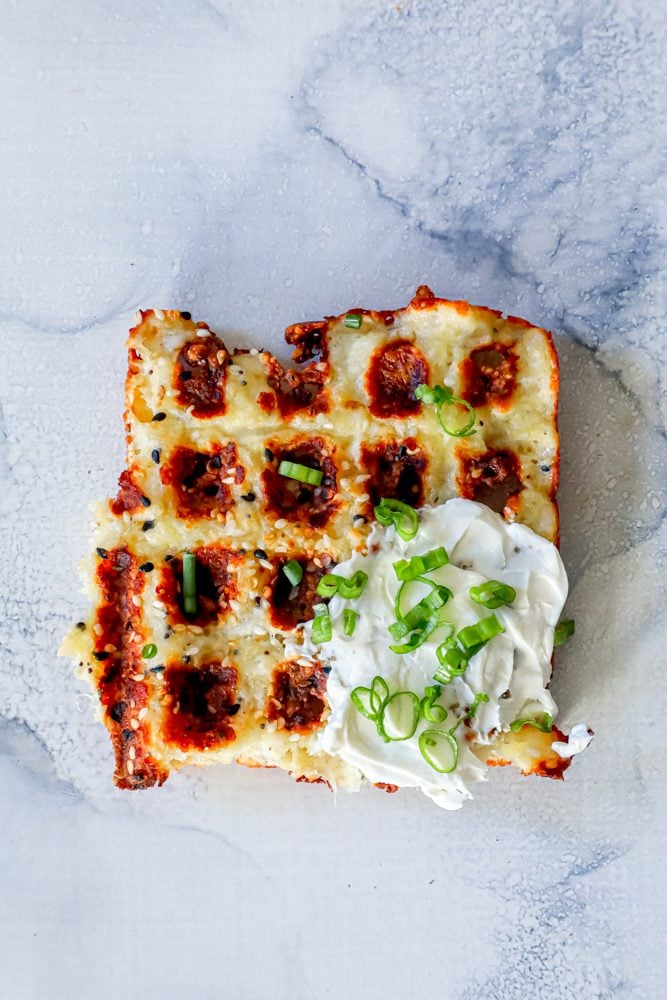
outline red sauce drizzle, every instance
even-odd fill
[[[134,484],[130,471],[124,470],[121,474],[118,481],[119,487],[116,498],[110,502],[110,508],[113,514],[120,516],[126,511],[131,513],[136,511],[141,507],[142,491]]]
[[[226,367],[229,356],[224,343],[211,333],[208,337],[196,337],[185,344],[179,353],[175,368],[173,384],[178,391],[178,401],[184,407],[193,407],[192,414],[199,418],[207,418],[222,415],[226,408],[225,393]]]
[[[224,481],[233,475],[235,483],[242,483],[245,477],[245,471],[239,463],[236,445],[231,442],[222,447],[215,444],[210,452],[198,452],[186,447],[178,446],[171,452],[168,462],[161,467],[160,474],[163,484],[172,485],[178,516],[186,519],[208,517],[227,513],[235,504],[229,484]]]
[[[332,457],[336,448],[320,437],[310,438],[303,437],[295,439],[286,445],[274,441],[268,442],[268,448],[274,457],[262,474],[261,481],[266,500],[265,509],[276,517],[322,529],[340,506],[340,501],[336,499],[336,467]],[[320,486],[305,484],[279,474],[278,469],[282,460],[289,461],[322,471],[323,478]]]
[[[520,463],[516,454],[511,451],[491,449],[481,455],[459,455],[460,473],[457,479],[459,494],[466,498],[475,500],[486,505],[497,512],[502,513],[510,500],[524,488],[520,474]]]
[[[197,613],[190,615],[185,614],[182,593],[182,557],[175,557],[160,568],[160,581],[156,588],[157,597],[166,605],[170,624],[192,624],[205,627],[213,622],[220,621],[229,613],[229,601],[237,598],[239,592],[236,577],[230,568],[240,563],[241,557],[229,549],[215,544],[195,549],[196,567]]]
[[[263,359],[267,372],[267,380],[270,387],[274,390],[279,412],[283,419],[287,419],[297,412],[305,411],[310,417],[329,410],[329,396],[325,386],[328,375],[328,367],[323,369],[310,365],[301,370],[285,369],[278,360],[270,355],[265,355]],[[267,395],[263,393],[259,396]]]
[[[325,696],[327,677],[320,664],[303,665],[293,661],[286,661],[274,671],[272,691],[267,703],[267,718],[272,722],[280,718],[284,720],[284,728],[289,731],[306,732],[318,727],[326,705]]]
[[[270,615],[272,623],[275,627],[284,630],[290,630],[314,617],[312,605],[322,602],[323,598],[317,594],[317,586],[322,576],[332,571],[335,564],[332,557],[318,553],[317,557],[321,565],[317,566],[311,557],[304,557],[298,560],[303,572],[301,582],[294,588],[282,571],[282,567],[290,560],[286,559],[279,563],[270,583]]]
[[[370,495],[369,507],[375,507],[382,497],[397,499],[416,508],[423,506],[425,500],[424,481],[428,460],[414,438],[407,438],[401,443],[393,441],[370,445],[361,444],[361,464],[370,477],[364,485],[364,490]]]
[[[210,749],[235,739],[236,734],[229,721],[238,711],[240,707],[236,701],[237,672],[235,668],[224,665],[219,661],[210,661],[194,667],[177,661],[167,665],[164,674],[166,695],[163,722],[164,740],[185,750],[203,750]]]
[[[366,388],[370,398],[369,410],[374,416],[383,418],[396,417],[406,417],[420,412],[421,404],[414,394],[415,390],[419,385],[429,383],[429,365],[422,353],[409,340],[395,340],[390,343],[377,349],[372,356],[366,375]]]
[[[515,388],[518,358],[509,345],[498,343],[491,343],[472,351],[469,357],[461,364],[461,375],[463,383],[462,396],[475,407],[489,405],[504,410],[508,408]]]
[[[109,550],[99,564],[96,573],[103,600],[97,611],[97,623],[101,628],[101,634],[95,636],[95,658],[99,664],[97,685],[101,703],[104,707],[106,724],[112,739],[116,761],[114,780],[118,787],[130,789],[146,788],[166,780],[167,774],[145,749],[150,735],[143,721],[135,728],[138,713],[148,702],[148,690],[145,681],[135,679],[145,671],[141,655],[143,632],[140,610],[131,599],[142,593],[145,575],[139,571],[136,558],[125,549]]]

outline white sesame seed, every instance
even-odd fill
[[[93,631],[97,636],[101,636],[103,633],[103,627],[98,623],[96,623],[93,627]]]
[[[139,719],[143,719],[148,713],[148,708],[145,706],[139,711],[138,716]]]
[[[363,493],[358,496],[358,500],[362,503],[367,502],[370,498],[368,493]]]
[[[165,316],[163,310],[159,309],[155,309],[153,310],[155,318],[160,321],[164,320]]]
[[[134,764],[132,760],[128,760],[126,765],[128,774],[132,775],[134,771]]]
[[[132,762],[136,757],[136,750],[134,746],[129,747],[129,757]]]
[[[287,520],[283,518],[279,518],[281,519],[276,520],[275,525],[276,529],[281,529],[287,526]]]
[[[196,655],[199,651],[199,646],[188,646],[184,651],[184,655],[191,656]]]
[[[266,569],[270,570],[274,569],[272,565],[269,561],[261,559],[260,558],[259,563],[259,564]]]
[[[138,720],[134,718],[130,720],[130,725],[132,729],[136,731],[140,728]]]
[[[173,627],[174,632],[179,633],[183,633],[186,629],[186,625],[181,623],[176,623]]]
[[[131,679],[135,681],[136,682],[140,682],[144,680],[144,676],[141,672],[137,674],[131,675]]]
[[[204,630],[201,626],[193,625],[188,625],[188,630],[192,633],[198,635],[203,634]]]
[[[141,598],[137,595],[133,595],[131,599],[133,604],[137,607],[141,607],[142,603],[142,602]]]
[[[208,329],[197,328],[196,335],[203,338],[211,336],[210,335],[211,331]]]
[[[285,720],[281,715],[276,721],[276,727],[279,731],[285,727]]]
[[[233,485],[235,482],[235,475],[225,477],[222,481],[223,483],[229,485]]]
[[[110,653],[117,651],[117,647],[114,645],[110,643],[109,643],[104,646],[104,651]]]
[[[292,742],[297,742],[301,739],[300,734],[296,733],[293,734],[289,736],[289,741]]]
[[[249,353],[250,353],[251,356],[256,356],[260,353],[259,352],[257,348],[251,348]]]

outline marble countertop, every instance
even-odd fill
[[[496,1],[270,0],[92,0],[61,4],[3,4],[0,274],[0,498],[2,555],[0,693],[0,946],[2,995],[13,1000],[114,1000],[129,989],[143,1000],[446,998],[641,998],[665,996],[664,739],[666,376],[664,14],[655,2]],[[112,490],[122,461],[121,409],[125,334],[137,305],[186,308],[237,343],[278,348],[285,324],[354,306],[402,306],[422,281],[442,295],[503,308],[554,330],[562,363],[562,533],[578,636],[559,656],[554,688],[564,722],[590,722],[597,736],[560,784],[498,771],[461,813],[443,813],[416,793],[343,795],[292,783],[286,775],[233,768],[183,773],[155,793],[120,793],[111,787],[107,735],[93,719],[90,697],[55,652],[61,635],[85,606],[76,571],[88,539],[88,503]]]

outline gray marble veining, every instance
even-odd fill
[[[664,711],[667,304],[665,293],[665,12],[649,0],[385,2],[366,0],[76,2],[58,8],[39,0],[0,10],[3,43],[0,173],[4,198],[0,246],[0,497],[2,572],[0,707],[2,993],[13,999],[115,998],[126,981],[141,998],[417,998],[637,998],[663,996],[665,918],[663,728]],[[496,306],[555,330],[562,368],[562,543],[572,585],[569,609],[577,621],[577,640],[560,653],[553,687],[565,722],[590,721],[597,737],[560,785],[498,772],[461,814],[442,814],[413,794],[343,796],[292,784],[285,776],[231,768],[184,774],[153,794],[123,795],[110,788],[107,736],[93,720],[90,698],[55,653],[61,634],[84,606],[75,568],[86,547],[89,501],[111,490],[122,462],[121,406],[125,332],[137,305],[187,308],[235,342],[279,349],[284,325],[356,305],[403,305],[422,281],[444,295]]]

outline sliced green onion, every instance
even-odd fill
[[[359,615],[354,609],[345,608],[343,614],[344,634],[348,636],[352,636],[355,630]]]
[[[574,633],[575,631],[575,623],[574,619],[564,619],[557,624],[554,634],[554,646],[557,647],[565,644]]]
[[[141,653],[143,659],[150,659],[154,658],[157,654],[158,650],[156,645],[152,643],[144,645],[142,649],[142,655]]]
[[[308,467],[301,464],[283,460],[279,463],[278,473],[283,476],[303,483],[318,486],[322,483],[323,473],[321,470]]]
[[[340,597],[347,599],[356,599],[362,595],[368,582],[368,576],[363,570],[357,570],[350,579],[341,578],[338,590]]]
[[[399,500],[383,497],[374,509],[375,519],[384,526],[395,525],[398,535],[405,541],[410,541],[415,537],[418,531],[419,523],[417,512],[407,504]]]
[[[340,582],[344,579],[340,576],[332,573],[327,573],[320,578],[316,591],[318,595],[325,597],[331,597],[338,593]]]
[[[184,610],[186,614],[196,614],[197,610],[196,567],[196,559],[194,554],[190,552],[183,552],[182,565],[183,582],[182,582]]]
[[[360,329],[362,322],[362,315],[357,313],[348,313],[345,317],[344,323],[345,327],[353,329]]]
[[[465,627],[458,632],[457,638],[462,647],[469,651],[474,647],[484,643],[495,636],[504,632],[504,627],[500,622],[496,616],[493,614],[482,619],[473,625]]]
[[[301,581],[303,577],[303,569],[299,562],[295,560],[291,560],[282,567],[282,571],[292,586],[297,586]]]
[[[413,691],[400,691],[393,694],[384,702],[377,726],[379,735],[387,742],[402,741],[412,738],[416,730],[420,715],[420,699]]]
[[[450,773],[455,770],[458,760],[458,743],[452,733],[444,730],[429,729],[422,732],[419,737],[419,748],[423,758],[433,769],[440,773]]]
[[[323,604],[318,604],[313,607],[315,614],[312,624],[311,638],[314,643],[319,644],[330,641],[333,633],[331,619],[329,615],[327,606]]]
[[[546,712],[531,718],[521,718],[514,721],[510,724],[510,730],[515,733],[519,731],[522,727],[527,725],[538,729],[543,732],[547,733],[551,732],[553,722],[553,718],[550,714]]]
[[[513,587],[494,580],[489,580],[482,584],[469,588],[470,597],[477,603],[491,610],[498,608],[502,606],[511,604],[516,599],[516,591]]]
[[[403,654],[411,652],[423,644],[434,631],[442,624],[437,614],[433,614],[421,627],[415,630],[405,643],[401,644],[393,644],[388,647],[393,652],[399,654]]]
[[[440,665],[433,678],[443,684],[447,684],[456,676],[461,676],[467,668],[469,660],[468,653],[455,644],[450,641],[443,642],[436,650],[436,655]]]
[[[402,559],[393,564],[398,579],[402,581],[410,581],[445,565],[449,562],[449,557],[444,547],[439,547],[426,553],[412,557],[408,560]]]
[[[437,724],[443,722],[447,716],[447,710],[444,706],[435,704],[437,699],[441,693],[441,688],[437,685],[433,685],[425,688],[424,695],[421,700],[421,704],[420,708],[422,717],[428,722]]]
[[[384,677],[379,676],[375,676],[371,684],[371,706],[378,716],[384,703],[389,696],[389,689]]]
[[[433,588],[429,594],[421,600],[408,612],[388,627],[389,631],[393,639],[400,639],[416,628],[421,627],[431,616],[432,612],[443,606],[452,597],[452,592],[446,586],[432,584]]]
[[[476,713],[478,706],[482,703],[487,703],[489,700],[489,696],[485,693],[481,692],[476,694],[466,714],[468,718],[473,718]]]
[[[467,437],[476,432],[474,428],[476,417],[475,410],[469,402],[454,395],[451,389],[438,385],[431,388],[426,385],[420,385],[415,390],[415,397],[426,404],[432,404],[436,406],[438,420],[443,430],[449,435],[455,437]],[[458,428],[451,428],[445,423],[442,413],[443,406],[460,406],[466,409],[468,414],[466,423]]]
[[[354,706],[361,715],[372,721],[376,721],[377,713],[373,706],[373,694],[370,688],[360,687],[354,688],[350,695],[351,700]]]

